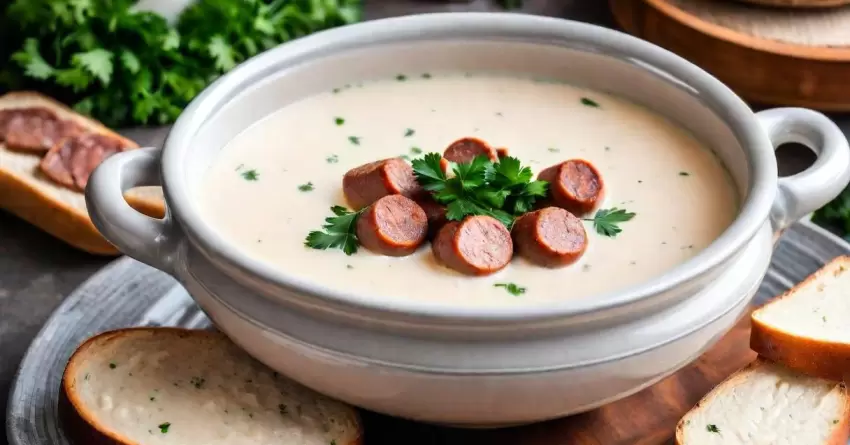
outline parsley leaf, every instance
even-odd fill
[[[529,167],[522,167],[516,158],[505,157],[496,164],[484,156],[477,157],[468,163],[450,164],[454,176],[448,177],[443,169],[442,156],[438,153],[429,153],[421,158],[414,159],[411,163],[418,182],[426,190],[431,192],[435,200],[447,206],[447,220],[460,220],[469,215],[484,215],[491,216],[510,228],[516,215],[526,212],[539,197],[545,196],[548,184],[544,181],[530,181],[533,175]]]
[[[55,71],[53,67],[44,60],[39,51],[38,46],[38,42],[35,38],[30,38],[25,41],[23,49],[12,55],[12,59],[23,67],[26,75],[40,80],[44,80],[50,77]]]
[[[87,52],[75,54],[72,58],[72,64],[85,70],[97,78],[104,86],[109,85],[113,74],[113,53],[102,48],[98,48]]]
[[[501,287],[511,294],[515,296],[521,295],[525,293],[527,289],[519,286],[514,283],[496,283],[493,287]]]
[[[616,208],[604,209],[597,211],[592,219],[583,219],[583,220],[592,222],[595,230],[601,235],[609,237],[617,237],[615,236],[623,230],[619,227],[619,223],[630,221],[636,214],[622,209],[620,209]]]
[[[359,245],[359,241],[356,234],[356,223],[363,210],[353,212],[341,206],[333,206],[330,210],[335,216],[326,218],[325,223],[322,227],[324,231],[313,231],[309,233],[305,241],[305,246],[315,249],[324,250],[330,248],[341,248],[346,255],[351,255],[357,252]]]

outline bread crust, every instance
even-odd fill
[[[752,362],[734,373],[725,380],[716,386],[705,396],[690,410],[683,416],[677,424],[675,432],[675,441],[676,445],[695,445],[687,443],[684,434],[685,423],[691,413],[697,411],[707,404],[712,402],[714,398],[727,389],[727,387],[732,387],[740,381],[748,378],[749,372],[756,368],[761,366],[770,365],[770,361],[762,357],[758,357]],[[839,423],[835,425],[828,439],[824,443],[810,445],[846,445],[850,436],[850,397],[847,393],[847,389],[844,383],[837,383],[841,388],[844,395],[844,403],[842,415],[839,416]]]
[[[32,171],[20,171],[0,165],[0,208],[4,209],[55,237],[76,248],[93,254],[113,256],[120,253],[117,248],[107,241],[96,229],[84,208],[72,204],[51,191],[62,188],[36,170]],[[35,92],[22,91],[9,93],[0,97],[0,108],[8,108],[10,103],[31,101],[32,105],[45,106],[55,111],[65,118],[71,118],[83,125],[88,129],[119,139],[130,147],[138,148],[138,144],[124,137],[93,120],[80,115],[61,103]],[[166,212],[163,199],[146,196],[140,196],[131,192],[126,195],[127,203],[137,211],[154,218],[162,218]],[[32,154],[24,154],[40,160],[39,156]],[[9,150],[0,143],[0,151]],[[82,200],[82,193],[70,192],[79,194]]]
[[[186,329],[170,327],[135,327],[108,331],[94,336],[88,339],[76,349],[69,359],[63,374],[58,404],[58,411],[59,419],[69,441],[75,445],[144,445],[129,439],[123,435],[100,424],[93,413],[83,404],[76,390],[76,378],[78,367],[85,363],[88,353],[96,353],[99,346],[118,340],[126,336],[141,334],[155,335],[190,336],[197,336],[225,338],[223,334],[214,331]],[[362,423],[358,414],[355,409],[359,430],[356,438],[349,442],[341,445],[363,445],[363,438]]]
[[[838,381],[847,381],[850,377],[850,344],[806,337],[784,331],[779,327],[768,324],[758,318],[760,312],[774,302],[793,296],[798,289],[820,279],[823,274],[832,273],[835,266],[850,269],[850,256],[842,256],[836,258],[795,286],[761,308],[751,314],[752,327],[749,347],[762,356],[776,362],[781,363],[791,369],[807,375]]]

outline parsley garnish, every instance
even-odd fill
[[[518,296],[523,294],[527,291],[525,287],[521,287],[513,283],[496,283],[493,287],[501,287],[514,296]]]
[[[413,147],[411,147],[410,152],[414,154],[420,154],[424,151],[420,148],[415,146]]]
[[[437,153],[428,153],[423,158],[413,159],[412,166],[417,180],[425,190],[432,192],[434,199],[447,206],[447,220],[460,220],[469,215],[484,215],[491,216],[510,228],[516,216],[529,211],[536,200],[546,195],[548,182],[542,181],[532,181],[532,173],[529,167],[521,167],[519,159],[506,157],[494,162],[483,156],[477,157],[468,163],[451,164],[454,176],[449,179],[441,166],[441,155]]]
[[[241,173],[241,176],[246,180],[250,181],[254,181],[258,180],[259,174],[256,169],[252,169]]]
[[[338,155],[334,154],[326,158],[326,162],[329,163],[337,163],[339,160]]]
[[[619,227],[619,223],[629,221],[635,216],[635,213],[629,212],[623,209],[620,209],[616,208],[604,209],[598,210],[592,219],[583,218],[583,220],[592,222],[595,230],[601,235],[609,237],[614,237],[623,230]]]
[[[349,136],[348,139],[353,145],[360,145],[360,138],[356,136]]]
[[[299,185],[297,189],[303,192],[308,192],[314,190],[314,186],[311,182],[307,182],[307,183]]]
[[[708,432],[717,433],[721,432],[720,431],[718,427],[716,425],[712,424],[708,424],[706,428]]]
[[[324,231],[313,231],[309,233],[305,241],[305,246],[315,249],[324,250],[330,248],[341,248],[346,255],[351,255],[357,252],[359,245],[359,241],[356,234],[356,223],[362,211],[353,212],[341,206],[333,206],[331,209],[335,216],[326,218],[325,223],[322,227]]]
[[[403,74],[400,74],[396,76],[396,80],[399,81],[405,81],[407,78],[407,76]]]
[[[597,102],[593,100],[586,97],[582,97],[580,101],[583,105],[596,108],[599,108],[600,106]]]
[[[679,174],[679,176],[690,176],[690,173],[685,171],[680,171]]]
[[[116,369],[117,365],[113,362],[112,362],[110,363],[109,364],[109,368],[112,369]]]
[[[551,147],[547,149],[549,152],[555,153],[560,152],[560,149],[553,147]]]
[[[407,128],[404,135],[406,137],[410,137],[414,135],[415,134],[415,130],[410,128]]]
[[[421,77],[425,79],[431,79],[432,75],[429,73],[423,73]]]
[[[159,425],[158,426],[158,427],[163,434],[167,433],[171,425],[169,422],[166,422]]]
[[[337,126],[341,126],[345,123],[345,119],[340,117],[336,117],[335,119],[335,123]]]

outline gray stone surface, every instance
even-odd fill
[[[89,255],[76,251],[10,215],[0,211],[0,413],[5,413],[7,393],[21,358],[32,339],[51,312],[74,288],[107,263],[109,259]],[[414,2],[401,0],[367,0],[367,18],[438,11],[497,10],[489,0],[481,0],[448,2],[436,0]],[[526,0],[525,12],[564,17],[611,26],[611,20],[603,0]],[[125,133],[144,145],[159,145],[165,134],[163,130],[144,130]],[[812,156],[804,150],[789,150],[782,155],[791,162],[784,163],[784,170],[793,171],[810,160]],[[850,116],[836,117],[846,132],[850,131]],[[5,434],[0,434],[0,445],[6,445]]]

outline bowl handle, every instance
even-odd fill
[[[817,158],[814,164],[805,170],[792,176],[779,179],[777,196],[771,210],[771,222],[774,230],[779,231],[825,205],[841,193],[850,181],[850,150],[847,139],[835,123],[823,114],[803,108],[777,108],[755,113],[775,148],[790,142],[803,144],[815,151]]]
[[[161,185],[160,172],[160,150],[153,148],[141,148],[115,154],[107,158],[95,169],[90,178],[85,192],[87,208],[91,219],[95,226],[107,240],[125,254],[147,264],[169,273],[173,271],[174,258],[178,245],[178,234],[167,212],[165,218],[161,220],[149,217],[133,209],[125,200],[124,193],[133,187]]]

